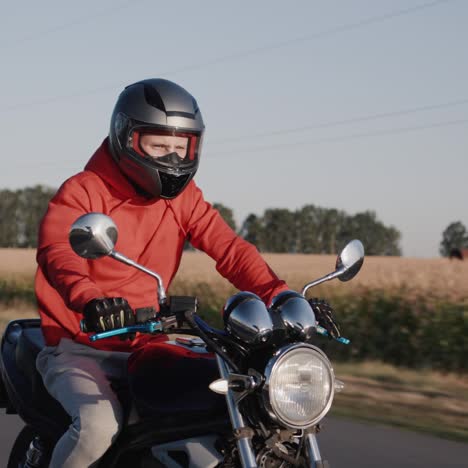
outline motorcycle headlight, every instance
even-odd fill
[[[314,346],[302,343],[298,343],[283,348],[277,352],[267,365],[265,372],[266,381],[263,390],[263,400],[266,408],[274,419],[288,427],[300,429],[309,427],[315,424],[323,418],[330,408],[333,400],[334,392],[334,374],[330,362],[324,353]]]

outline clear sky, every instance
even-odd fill
[[[287,1],[268,0],[225,2],[214,0],[172,2],[152,0],[114,1],[3,1],[0,19],[0,136],[2,142],[0,188],[19,188],[40,183],[54,187],[79,170],[107,134],[110,114],[122,86],[148,77],[162,77],[176,81],[197,97],[207,128],[201,165],[196,177],[208,200],[232,207],[239,223],[250,213],[262,214],[266,207],[299,208],[306,204],[342,209],[350,214],[373,209],[380,220],[401,230],[404,256],[437,257],[442,232],[450,222],[460,220],[468,227],[468,0],[309,0]]]

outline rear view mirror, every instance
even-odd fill
[[[358,240],[352,240],[347,244],[338,257],[336,263],[336,270],[342,272],[338,275],[338,279],[343,282],[348,281],[356,275],[362,267],[364,259],[364,248],[362,242]]]
[[[101,213],[88,213],[78,218],[71,227],[69,235],[70,244],[75,253],[84,258],[89,259],[95,259],[110,255],[113,251],[118,235],[117,227],[111,218]]]

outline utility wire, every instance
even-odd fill
[[[109,7],[91,14],[74,19],[62,24],[51,27],[51,28],[34,33],[19,39],[12,43],[0,45],[0,49],[8,48],[12,48],[42,37],[47,36],[89,21],[102,16],[108,16],[130,6],[134,5],[136,1],[142,1],[140,0],[127,0],[111,7]]]
[[[454,0],[436,0],[411,7],[386,14],[369,17],[355,22],[347,23],[326,29],[322,31],[300,37],[253,49],[246,51],[242,51],[216,58],[198,65],[188,66],[177,70],[177,72],[188,71],[207,66],[214,65],[227,61],[241,58],[262,53],[281,48],[288,47],[294,44],[315,40],[341,33],[358,29],[372,24],[379,23],[395,18],[417,12],[449,2]]]
[[[221,139],[210,140],[210,144],[216,145],[221,144],[269,136],[273,136],[299,133],[310,130],[328,128],[369,121],[404,115],[408,115],[414,113],[441,109],[460,105],[468,103],[468,99],[462,99],[443,103],[435,104],[412,108],[408,108],[400,110],[355,117],[354,118],[317,123],[301,127],[275,130],[267,132],[261,132],[242,136],[221,138]]]
[[[241,148],[237,150],[217,151],[213,152],[213,157],[219,155],[238,154],[258,152],[273,150],[281,150],[285,148],[314,145],[318,144],[340,142],[355,140],[363,138],[375,137],[389,135],[415,132],[437,128],[447,127],[468,124],[468,118],[449,121],[445,121],[432,124],[391,129],[354,134],[342,136],[323,138],[300,142],[284,143],[280,143],[272,145],[267,145],[245,148]]]
[[[382,15],[374,16],[350,23],[346,23],[323,31],[261,47],[222,56],[207,61],[186,66],[171,71],[158,73],[161,76],[167,76],[176,75],[185,72],[192,71],[230,61],[286,47],[302,42],[315,40],[332,35],[358,29],[372,24],[379,23],[402,16],[414,13],[443,4],[447,3],[454,0],[435,0],[433,1],[424,3]],[[99,93],[111,89],[122,87],[122,80],[117,83],[109,84],[93,89],[66,95],[58,96],[22,104],[4,107],[0,110],[0,114],[26,108],[30,108],[40,105],[49,104],[65,100]]]

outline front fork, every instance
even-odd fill
[[[245,425],[244,419],[235,401],[231,390],[228,388],[226,395],[226,401],[231,422],[237,441],[237,446],[239,451],[239,455],[243,468],[257,468],[256,457],[251,442],[252,432],[250,428]],[[223,358],[216,354],[217,362],[221,378],[228,381],[229,377],[229,369]]]
[[[252,429],[246,425],[243,417],[233,396],[232,392],[228,387],[226,395],[226,400],[231,423],[236,437],[240,460],[243,468],[257,468],[256,456],[252,446],[251,440],[253,433]],[[321,457],[317,441],[315,428],[308,431],[305,435],[305,444],[307,455],[309,468],[325,468],[329,466],[328,463],[323,461]],[[223,358],[216,354],[217,363],[221,378],[228,381],[230,372],[226,363]]]
[[[305,444],[310,468],[330,468],[329,462],[322,460],[320,453],[316,436],[317,431],[315,427],[308,431],[305,435]]]

